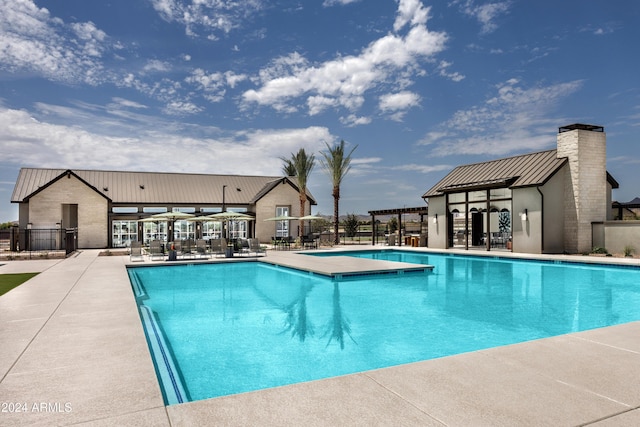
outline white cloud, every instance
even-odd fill
[[[419,105],[420,100],[420,96],[415,93],[407,91],[402,92],[382,95],[379,100],[379,108],[384,112],[403,110]]]
[[[340,122],[345,125],[349,127],[353,127],[361,125],[365,125],[371,123],[372,119],[366,116],[358,116],[354,114],[350,114],[350,115],[339,118]]]
[[[176,22],[185,26],[185,34],[191,37],[197,37],[202,32],[208,40],[218,40],[216,33],[228,34],[233,30],[241,27],[247,19],[260,12],[264,8],[262,0],[223,1],[217,0],[150,0],[154,8],[163,19],[169,22]]]
[[[165,73],[171,70],[171,66],[168,62],[164,61],[156,60],[148,60],[142,69],[143,73]]]
[[[406,35],[388,34],[372,42],[357,55],[340,56],[320,64],[312,64],[297,52],[278,58],[269,66],[260,71],[259,76],[253,81],[261,87],[245,91],[242,96],[245,106],[253,104],[272,107],[280,111],[288,109],[296,110],[300,104],[299,98],[305,95],[309,114],[317,114],[329,106],[345,108],[351,112],[363,106],[365,93],[381,85],[397,83],[405,86],[408,82],[407,75],[422,73],[417,66],[420,60],[428,59],[445,49],[446,33],[428,31],[425,25],[428,11],[420,3],[413,0],[402,0],[399,6],[397,26],[402,27],[408,23],[412,24]]]
[[[388,169],[399,171],[412,172],[416,172],[426,174],[434,172],[447,171],[451,170],[454,166],[447,164],[432,165],[428,164],[415,164],[407,164],[396,166],[391,167]]]
[[[133,101],[118,97],[114,97],[113,99],[112,97],[113,104],[119,106],[127,108],[144,109],[148,108],[148,107],[142,104]]]
[[[324,141],[336,140],[327,128],[314,126],[305,128],[247,130],[240,132],[222,133],[219,129],[202,127],[190,130],[191,135],[201,133],[202,137],[185,137],[180,123],[161,122],[148,115],[146,125],[142,116],[134,123],[119,122],[121,127],[126,127],[126,136],[115,136],[103,117],[86,110],[41,105],[40,116],[46,108],[48,115],[36,120],[28,111],[0,107],[0,138],[5,155],[3,161],[17,166],[36,167],[130,170],[234,174],[241,173],[260,175],[280,175],[282,163],[280,158],[301,148],[314,152],[324,148]],[[64,118],[75,111],[77,120],[73,126],[53,123],[56,118]],[[101,131],[89,131],[87,123],[102,123]]]
[[[452,4],[459,4],[463,13],[476,19],[481,25],[481,33],[489,33],[495,31],[498,27],[496,20],[500,15],[508,13],[511,6],[511,1],[501,1],[487,4],[477,5],[475,0],[459,0],[461,1],[456,1]]]
[[[409,22],[411,26],[420,25],[425,25],[427,21],[430,8],[425,8],[420,0],[398,0],[399,5],[398,8],[398,13],[394,25],[394,31],[398,32]]]
[[[336,5],[346,5],[358,2],[361,0],[324,0],[323,5],[325,7],[330,7]]]
[[[442,76],[450,79],[455,82],[459,82],[465,78],[466,77],[458,72],[452,72],[448,71],[449,67],[453,64],[452,63],[445,61],[441,61],[439,67],[438,66],[439,74]]]
[[[203,96],[211,102],[219,102],[223,100],[226,93],[226,87],[234,88],[238,83],[247,79],[247,76],[243,74],[236,74],[230,71],[224,72],[216,72],[207,74],[203,69],[198,68],[193,71],[190,76],[185,79],[185,82],[195,85],[198,89],[204,92]]]
[[[470,109],[457,111],[450,119],[425,136],[419,145],[428,145],[433,147],[431,154],[439,156],[466,154],[493,155],[502,155],[513,152],[534,151],[548,148],[554,140],[546,130],[553,129],[558,126],[558,117],[554,115],[554,109],[559,102],[577,91],[582,87],[583,82],[579,80],[545,86],[524,88],[517,79],[510,79],[496,86],[496,95],[487,100],[484,104],[476,106]]]
[[[50,80],[75,83],[82,82],[93,85],[99,84],[110,77],[104,72],[100,59],[110,48],[107,43],[107,35],[91,22],[83,22],[67,25],[58,18],[52,17],[47,9],[37,7],[31,0],[1,0],[0,5],[0,50],[2,57],[0,68],[14,72],[24,70],[37,73]]]

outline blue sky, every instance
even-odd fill
[[[640,65],[640,3],[635,0],[492,1],[467,0],[437,1],[399,0],[268,0],[117,0],[102,2],[79,0],[0,0],[0,222],[17,219],[17,207],[9,202],[19,167],[40,167],[240,174],[281,175],[281,159],[302,148],[315,153],[342,139],[355,149],[353,167],[342,185],[341,213],[365,213],[369,210],[422,205],[421,195],[456,165],[555,148],[557,127],[577,122],[604,126],[607,133],[608,171],[621,183],[613,199],[626,202],[640,195],[635,172],[640,165]],[[313,213],[332,214],[331,182],[318,164],[308,184],[319,204]]]

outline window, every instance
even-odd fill
[[[207,240],[213,239],[217,239],[222,237],[221,232],[222,234],[222,222],[218,221],[205,221],[202,226],[203,228],[203,238]]]
[[[174,222],[174,227],[173,232],[174,240],[181,240],[190,239],[195,240],[195,222],[182,220],[178,220]]]
[[[229,232],[228,230],[230,239],[247,238],[247,220],[240,220],[238,221],[228,221]]]
[[[165,207],[143,207],[143,212],[146,213],[162,213],[167,212],[167,208]]]
[[[221,207],[201,207],[200,210],[201,213],[207,213],[207,214],[223,212]]]
[[[112,221],[112,247],[128,247],[131,245],[131,241],[137,241],[137,221],[133,220],[125,221],[119,220],[121,221]]]
[[[163,242],[167,242],[167,225],[166,221],[160,221],[156,222],[144,222],[143,231],[143,236],[144,244],[148,245],[152,240],[159,240]]]
[[[276,237],[290,237],[289,230],[289,220],[283,220],[281,221],[276,221]],[[289,206],[277,206],[276,209],[276,217],[289,216]]]
[[[487,190],[463,191],[447,194],[447,207],[451,223],[448,230],[448,241],[449,247],[463,247],[492,248],[496,247],[508,249],[511,237],[511,215],[512,191],[506,187]]]
[[[191,213],[195,213],[195,207],[174,207],[172,210],[172,212]]]
[[[120,214],[129,213],[136,213],[138,212],[138,208],[136,207],[112,207],[112,212],[115,213],[122,213]]]

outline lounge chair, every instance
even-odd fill
[[[249,255],[250,251],[250,247],[249,242],[247,239],[238,239],[238,251],[239,255],[243,255],[244,254]]]
[[[204,258],[209,258],[210,256],[207,248],[206,241],[203,239],[198,239],[196,242],[196,252],[199,257]]]
[[[188,259],[193,258],[196,256],[196,252],[197,250],[195,242],[191,239],[186,239],[181,242],[182,254],[182,258],[185,259],[190,258]]]
[[[247,240],[249,245],[248,249],[248,253],[254,253],[257,255],[256,256],[261,253],[265,255],[266,255],[266,251],[260,244],[260,240],[256,238],[252,238]]]
[[[226,243],[226,239],[222,238],[218,238],[220,239],[212,239],[211,242],[211,253],[217,257],[220,256],[224,256],[227,244]]]
[[[152,240],[150,243],[150,248],[149,250],[150,258],[152,261],[159,257],[159,259],[164,259],[164,254],[162,250],[161,242],[158,240]]]
[[[144,255],[143,255],[141,243],[138,241],[133,241],[131,242],[130,251],[130,261],[138,260],[139,261],[144,261]]]

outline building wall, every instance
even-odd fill
[[[528,187],[514,189],[512,195],[512,205],[513,209],[512,216],[512,248],[513,252],[524,253],[542,253],[542,197],[535,187]],[[526,220],[521,219],[526,209]]]
[[[566,176],[568,172],[568,166],[565,166],[552,177],[544,186],[540,187],[540,191],[543,195],[542,202],[543,212],[542,219],[543,223],[542,228],[542,253],[562,253],[565,251],[564,242],[564,223],[561,219],[565,217],[564,212],[565,206],[564,201],[565,197],[564,193]]]
[[[63,177],[30,198],[28,219],[33,228],[56,228],[57,224],[63,222],[63,204],[77,204],[78,248],[100,248],[107,247],[108,228],[108,200],[71,174],[70,178]]]
[[[570,253],[577,253],[590,251],[592,242],[592,232],[591,223],[605,220],[607,216],[607,204],[608,199],[606,173],[606,136],[604,132],[597,132],[578,129],[559,133],[557,140],[557,150],[559,158],[568,157],[569,171],[566,175],[565,184],[565,228],[564,232],[565,244],[565,250]]]
[[[289,206],[289,216],[299,216],[300,203],[299,200],[299,192],[288,183],[281,183],[275,187],[258,201],[255,206],[256,218],[255,233],[260,242],[266,243],[270,242],[273,236],[275,236],[276,222],[272,221],[265,221],[265,219],[276,216],[276,206]],[[298,233],[299,220],[290,221],[289,228],[291,236],[297,237]],[[305,215],[309,215],[311,211],[311,207],[308,200],[305,207]]]
[[[627,221],[608,221],[592,224],[594,235],[592,245],[594,247],[606,248],[609,253],[616,254],[623,254],[626,246],[631,248],[636,256],[640,251],[640,221],[634,220]]]
[[[430,197],[428,201],[429,216],[428,217],[428,248],[445,249],[447,246],[447,225],[446,202],[446,196],[441,196],[439,197]],[[438,215],[437,223],[432,222],[436,214]]]

